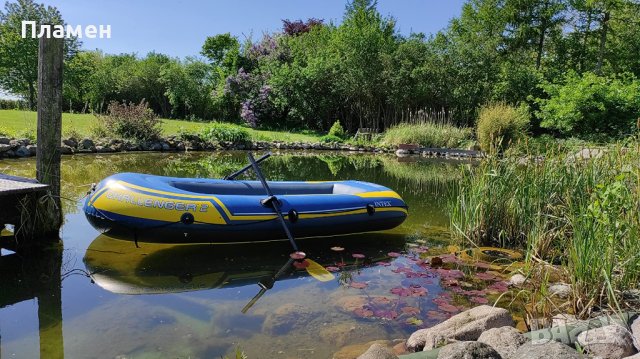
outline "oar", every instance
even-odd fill
[[[305,268],[309,274],[318,280],[322,282],[327,282],[332,280],[335,278],[333,274],[320,264],[308,258],[304,259],[310,264]]]
[[[285,221],[280,209],[280,204],[277,198],[273,194],[264,177],[256,161],[250,151],[248,154],[248,158],[255,173],[267,193],[268,197],[262,201],[262,204],[266,206],[270,205],[274,209],[287,237],[289,240],[295,252],[299,251],[296,243]]]
[[[290,258],[279,270],[273,277],[264,279],[259,281],[260,291],[245,305],[241,311],[244,314],[265,294],[267,290],[271,289],[279,277],[288,269],[292,266],[294,259]]]
[[[232,180],[248,170],[248,169],[252,168],[252,164],[250,164],[231,174],[224,177],[223,179],[226,180]],[[256,160],[256,163],[259,163],[263,161],[271,156],[270,152],[264,155]]]

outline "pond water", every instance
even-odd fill
[[[469,307],[494,300],[507,289],[501,270],[518,254],[487,250],[461,251],[449,242],[446,199],[467,163],[430,160],[403,162],[389,155],[278,152],[261,166],[269,180],[330,180],[353,179],[378,183],[396,190],[409,206],[410,215],[403,225],[388,232],[324,238],[302,239],[298,243],[312,261],[329,269],[334,277],[327,281],[316,279],[313,267],[293,267],[289,261],[290,246],[287,241],[238,245],[165,245],[120,241],[103,236],[90,226],[81,210],[81,199],[92,184],[113,173],[128,171],[183,177],[221,177],[247,164],[245,152],[222,152],[185,154],[145,153],[62,157],[64,222],[62,230],[63,248],[24,258],[3,249],[0,261],[0,358],[155,358],[176,357],[205,358],[234,357],[238,347],[251,358],[312,358],[349,357],[349,346],[374,340],[404,338],[419,328],[431,326]],[[0,172],[28,177],[36,175],[34,159],[0,161]],[[276,282],[268,280],[280,271]]]

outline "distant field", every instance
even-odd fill
[[[0,110],[0,132],[7,131],[14,135],[27,131],[31,131],[35,132],[37,123],[36,120],[36,112],[32,111],[8,110]],[[67,134],[73,130],[84,136],[91,136],[91,130],[96,124],[98,120],[93,114],[77,114],[63,113],[63,135]],[[277,140],[291,142],[316,142],[321,135],[248,129],[254,138],[254,139],[268,141]],[[198,131],[208,124],[204,123],[166,119],[162,119],[163,135],[168,135],[177,134],[180,128],[190,131]]]

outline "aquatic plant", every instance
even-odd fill
[[[411,144],[417,144],[425,147],[444,148],[457,148],[463,145],[472,138],[472,129],[468,128],[461,128],[445,123],[438,123],[427,122],[418,124],[402,124],[389,128],[384,134],[381,143],[388,145]]]
[[[452,227],[457,238],[475,245],[489,244],[525,248],[528,263],[544,261],[565,264],[573,290],[571,301],[574,312],[583,316],[594,306],[609,306],[617,309],[625,304],[620,302],[622,291],[637,288],[640,277],[640,240],[640,217],[637,212],[640,207],[640,154],[637,148],[612,147],[585,154],[584,150],[576,154],[548,151],[544,159],[508,157],[502,160],[488,159],[477,168],[467,168],[459,185],[458,194],[450,198]]]

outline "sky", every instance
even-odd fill
[[[313,17],[339,23],[343,15],[347,0],[157,0],[151,1],[131,0],[35,0],[58,8],[68,25],[111,25],[111,39],[83,39],[83,48],[89,50],[100,49],[107,53],[136,53],[141,56],[153,51],[181,58],[198,55],[205,38],[212,35],[229,32],[242,40],[246,37],[259,38],[265,32],[281,30],[281,19],[305,19]],[[398,31],[405,36],[413,32],[421,32],[429,35],[443,29],[452,18],[459,16],[464,0],[378,0],[378,9],[383,15],[395,17]]]

